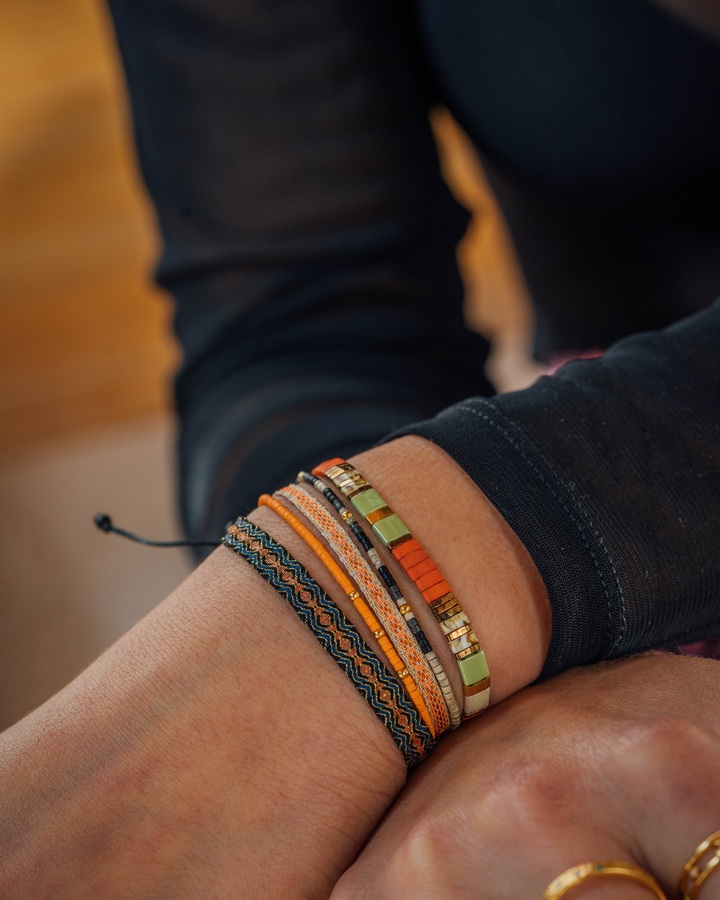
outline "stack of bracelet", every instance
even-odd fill
[[[418,714],[414,705],[408,701],[401,687],[367,645],[355,628],[300,563],[268,534],[244,518],[240,518],[228,527],[222,543],[247,560],[270,585],[291,605],[301,620],[313,633],[321,645],[334,659],[388,730],[410,767],[420,761],[432,750],[434,742],[430,731]]]
[[[247,560],[287,601],[352,681],[386,727],[411,766],[426,756],[439,734],[460,724],[462,715],[447,675],[394,577],[366,532],[340,497],[321,478],[328,478],[345,496],[407,573],[434,613],[458,663],[464,691],[463,716],[469,718],[488,706],[490,681],[487,663],[469,621],[445,580],[400,519],[354,467],[338,458],[298,475],[298,483],[281,489],[274,498],[264,493],[257,503],[273,510],[307,543],[348,597],[373,636],[398,680],[391,676],[354,627],[304,568],[267,534],[243,518],[228,527],[223,543]],[[279,498],[292,504],[325,539],[341,564],[314,534]],[[308,485],[328,501],[340,518],[335,518]]]
[[[337,495],[316,476],[306,472],[300,472],[298,480],[311,485],[330,502],[357,540],[360,546],[377,570],[384,584],[408,626],[432,670],[437,683],[442,693],[450,720],[450,726],[453,730],[459,726],[461,719],[460,711],[453,690],[442,666],[417,620],[411,608],[406,602],[398,585],[389,569],[383,562],[379,554],[359,524]]]
[[[435,674],[404,617],[388,593],[339,522],[316,500],[303,488],[289,486],[279,491],[279,495],[292,501],[311,522],[328,542],[350,575],[361,588],[369,604],[378,618],[418,689],[429,711],[433,733],[437,735],[447,730],[450,724],[446,703]]]
[[[341,459],[337,458],[325,462],[313,469],[312,473],[317,478],[326,477],[338,487],[410,577],[435,615],[457,661],[463,683],[464,697],[463,713],[465,717],[475,716],[489,705],[490,677],[485,655],[478,642],[470,622],[444,578],[401,520],[363,477],[355,467]]]

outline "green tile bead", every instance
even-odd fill
[[[484,651],[480,651],[464,659],[458,661],[458,665],[463,683],[468,686],[476,684],[489,676],[489,670],[485,656]]]
[[[381,520],[372,525],[373,530],[380,538],[386,546],[391,542],[410,534],[410,533],[402,521],[396,514],[393,514]]]
[[[386,503],[374,489],[370,489],[359,494],[351,498],[351,503],[364,518],[370,513],[387,505]]]

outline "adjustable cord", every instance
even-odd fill
[[[99,513],[94,516],[93,521],[97,528],[102,531],[108,533],[112,532],[135,542],[149,546],[156,547],[206,546],[216,547],[221,545],[221,541],[157,541],[146,539],[126,530],[114,526],[110,515]]]

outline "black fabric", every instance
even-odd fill
[[[173,293],[177,306],[175,326],[186,357],[175,388],[181,422],[180,465],[183,519],[190,536],[218,537],[227,521],[254,508],[259,491],[280,487],[300,466],[310,467],[331,448],[350,454],[372,445],[391,429],[433,413],[471,393],[492,393],[483,371],[487,342],[464,329],[461,286],[453,251],[466,226],[468,215],[454,202],[441,179],[427,117],[428,87],[406,5],[344,0],[110,0],[127,75],[142,171],[157,209],[164,242],[157,280]]]
[[[713,307],[661,332],[642,334],[619,342],[599,360],[575,361],[526,390],[490,399],[469,399],[441,413],[437,418],[399,432],[419,434],[440,445],[464,467],[529,549],[548,589],[553,615],[551,644],[541,678],[546,678],[581,662],[611,658],[656,647],[716,637],[720,629],[720,424],[720,300]]]
[[[468,219],[441,181],[426,112],[436,100],[447,103],[476,142],[508,219],[537,309],[539,356],[609,344],[632,333],[661,328],[708,305],[720,291],[720,46],[646,0],[422,0],[392,4],[324,0],[110,0],[129,85],[142,171],[155,204],[165,244],[157,279],[174,294],[184,362],[176,382],[182,509],[186,530],[193,539],[218,537],[226,521],[252,508],[258,495],[329,455],[357,453],[397,428],[438,441],[470,473],[524,541],[544,577],[553,605],[553,635],[544,677],[579,663],[720,632],[720,529],[718,435],[720,425],[719,306],[663,331],[634,337],[613,347],[603,360],[571,364],[526,392],[494,398],[482,371],[488,345],[465,329],[454,251]]]

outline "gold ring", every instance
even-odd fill
[[[709,875],[720,863],[720,831],[717,831],[700,844],[683,868],[680,875],[678,886],[679,892],[684,900],[695,900],[702,885]],[[709,859],[702,870],[697,866],[700,860],[711,847],[715,847],[715,851]]]
[[[573,887],[597,877],[614,876],[626,878],[641,884],[654,893],[658,900],[666,900],[664,893],[653,877],[643,869],[629,863],[614,861],[584,863],[570,868],[554,879],[543,895],[542,900],[557,900]]]

